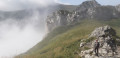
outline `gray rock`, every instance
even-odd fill
[[[83,47],[85,44],[85,42],[81,42],[83,43],[80,43],[80,47]]]
[[[120,4],[116,6],[116,8],[120,13]]]
[[[107,50],[102,48],[102,49],[99,50],[99,54],[102,56],[108,55],[106,54],[108,53]]]
[[[115,29],[114,31],[110,26],[104,26],[102,27],[97,28],[91,33],[90,37],[98,37],[96,38],[100,37],[103,37],[109,35],[116,35]]]
[[[86,1],[84,2],[80,5],[79,6],[76,10],[77,12],[81,12],[86,10],[90,8],[92,8],[102,6],[94,0],[90,0],[92,1]]]
[[[92,53],[93,52],[93,49],[89,49],[89,50],[81,51],[81,53],[80,56],[85,57],[86,56],[87,57],[89,55],[90,56],[90,53]],[[87,56],[86,56],[87,55]]]
[[[99,6],[101,7],[89,8],[87,12],[88,16],[88,18],[95,19],[101,20],[99,19],[104,20],[109,20],[115,18],[120,18],[119,15],[120,17],[119,13],[120,14],[115,8],[114,6]],[[104,15],[103,16],[103,14],[104,14]]]
[[[67,16],[69,12],[65,10],[60,10],[53,13],[53,14],[48,16],[46,20],[46,24],[48,31],[51,31],[55,28],[59,26],[62,26],[67,24]]]
[[[92,57],[88,54],[84,56],[86,57],[84,58],[90,58]]]

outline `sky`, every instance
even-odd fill
[[[96,0],[97,2],[103,5],[115,5],[120,4],[120,0]],[[82,3],[83,1],[87,1],[85,0],[57,0],[60,2],[65,4],[78,5]]]
[[[47,6],[55,2],[53,1],[55,0],[0,0],[0,10],[6,10],[4,11],[13,10],[18,10],[25,9],[28,8],[26,9],[30,8],[34,8],[40,6],[42,7]]]
[[[81,4],[83,1],[87,1],[85,0],[0,0],[0,10],[19,10],[29,8],[35,8],[39,6],[47,6],[51,4],[58,3],[64,4],[77,5]],[[105,5],[115,5],[120,4],[120,0],[97,0],[100,4]]]

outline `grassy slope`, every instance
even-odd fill
[[[78,55],[74,54],[74,52],[79,51],[80,51],[79,47],[80,41],[81,39],[85,39],[88,38],[89,34],[97,27],[103,26],[105,25],[109,25],[114,28],[117,32],[117,35],[120,36],[120,20],[114,20],[116,19],[109,21],[103,21],[87,20],[81,21],[80,24],[78,24],[74,26],[66,26],[65,28],[65,26],[57,28],[55,30],[48,34],[48,35],[43,41],[39,43],[31,49],[25,54],[18,56],[15,58],[19,57],[24,58],[81,58]]]

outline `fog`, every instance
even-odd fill
[[[58,1],[56,0],[0,0],[0,11],[10,11],[7,13],[11,12],[15,12],[13,11],[17,12],[19,10],[26,10],[26,8],[29,12],[29,9],[32,9],[33,13],[32,12],[32,16],[29,16],[25,18],[21,19],[18,18],[18,19],[13,18],[14,16],[10,18],[2,19],[0,19],[0,58],[9,58],[25,52],[31,48],[35,45],[42,40],[45,35],[46,31],[45,30],[45,19],[48,14],[48,10],[51,11],[48,9],[52,7],[49,7],[49,5],[54,4],[55,1]],[[0,17],[5,17],[7,16],[0,15]],[[37,9],[39,6],[39,10]],[[19,14],[18,12],[17,14]]]
[[[29,49],[31,48],[40,41],[41,41],[45,34],[45,30],[40,29],[43,28],[44,28],[44,24],[42,22],[41,24],[43,25],[39,26],[39,25],[41,21],[44,22],[43,17],[38,17],[42,15],[37,14],[37,11],[34,15],[33,13],[33,16],[29,18],[26,18],[20,21],[17,21],[17,19],[8,19],[1,21],[0,22],[0,58],[3,57],[7,56],[8,58],[19,54],[25,52]]]
[[[11,24],[4,22],[6,23],[1,22],[0,25],[0,29],[1,27],[0,32],[0,49],[1,53],[0,51],[0,56],[7,56],[7,57],[11,56],[11,57],[18,54],[22,53],[26,51],[37,43],[41,40],[42,40],[44,34],[45,33],[34,29],[34,26],[29,24],[25,26],[25,27],[21,29],[18,25]]]
[[[35,8],[37,8],[39,6],[43,7],[47,7],[47,6],[56,2],[58,2],[58,0],[0,0],[0,10],[7,11],[11,11],[24,9]]]

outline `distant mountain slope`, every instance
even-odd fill
[[[119,5],[117,7],[115,6],[111,6],[101,5],[98,3],[96,2],[98,1],[93,0],[91,1],[86,1],[79,5],[75,10],[71,12],[67,10],[59,10],[54,12],[48,16],[46,20],[46,24],[48,31],[50,31],[59,26],[61,26],[75,23],[80,21],[84,19],[88,19],[103,20],[107,20],[116,19],[120,18]]]
[[[97,27],[102,26],[109,25],[115,29],[117,33],[118,36],[120,36],[120,29],[119,31],[120,27],[119,25],[120,23],[120,19],[116,19],[108,21],[90,20],[83,20],[79,23],[74,25],[71,25],[67,26],[59,27],[50,32],[43,40],[44,41],[42,41],[32,48],[27,52],[16,57],[17,58],[21,57],[23,58],[27,57],[28,58],[34,58],[32,57],[37,58],[80,58],[80,56],[76,54],[76,50],[78,53],[80,50],[79,46],[80,42],[80,40],[85,39],[87,39],[88,38],[90,33]]]

